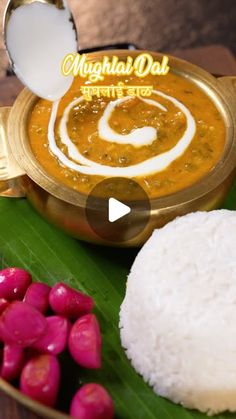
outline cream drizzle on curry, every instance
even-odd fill
[[[153,95],[149,99],[126,97],[121,99],[95,98],[89,103],[80,96],[80,81],[77,77],[69,92],[58,102],[51,103],[40,98],[35,106],[29,121],[29,137],[32,149],[37,159],[49,174],[61,182],[74,189],[87,194],[98,182],[106,177],[129,177],[135,179],[146,191],[151,198],[170,194],[192,185],[214,168],[221,156],[225,145],[225,126],[219,112],[206,94],[190,81],[175,74],[171,73],[163,77],[148,76],[144,79],[139,79],[133,76],[128,78],[119,78],[127,84],[154,84]],[[106,84],[117,83],[117,78],[109,76],[106,80]]]

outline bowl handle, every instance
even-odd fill
[[[24,172],[17,163],[14,157],[10,148],[7,133],[7,124],[8,118],[11,108],[9,107],[2,107],[0,110],[0,196],[11,197],[23,197],[26,195],[20,185],[20,177],[26,174]]]

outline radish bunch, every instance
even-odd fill
[[[101,350],[102,342],[99,324],[95,316],[92,312],[94,305],[93,298],[77,291],[62,283],[58,283],[51,288],[43,283],[33,283],[30,273],[18,268],[8,268],[0,271],[0,377],[10,382],[19,379],[20,390],[28,396],[50,407],[55,406],[60,385],[60,366],[57,356],[67,348],[74,361],[84,368],[97,369],[101,367]],[[106,390],[100,385],[92,383],[81,387],[72,400],[70,413],[72,417],[83,419],[112,419],[114,415],[113,401]],[[46,315],[50,309],[53,315]]]

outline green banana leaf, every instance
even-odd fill
[[[76,367],[67,354],[63,354],[62,365],[62,387],[59,399],[59,409],[66,411],[73,394],[80,385],[85,382],[99,382],[106,387],[114,399],[116,411],[116,417],[122,419],[195,419],[206,418],[206,415],[185,409],[155,395],[152,390],[132,368],[120,344],[118,323],[119,319],[119,308],[125,294],[126,278],[137,251],[101,247],[87,244],[76,240],[69,237],[43,220],[31,207],[25,199],[15,199],[0,198],[0,267],[15,266],[22,267],[29,270],[33,275],[34,280],[40,280],[52,285],[58,281],[62,281],[93,296],[96,303],[95,311],[100,321],[103,337],[103,368],[97,372],[89,371]],[[236,209],[236,183],[235,184],[222,208]],[[235,414],[218,415],[217,418],[236,418]]]

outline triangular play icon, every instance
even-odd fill
[[[108,209],[108,216],[109,222],[114,222],[123,217],[131,212],[131,208],[120,201],[114,198],[109,198]]]

